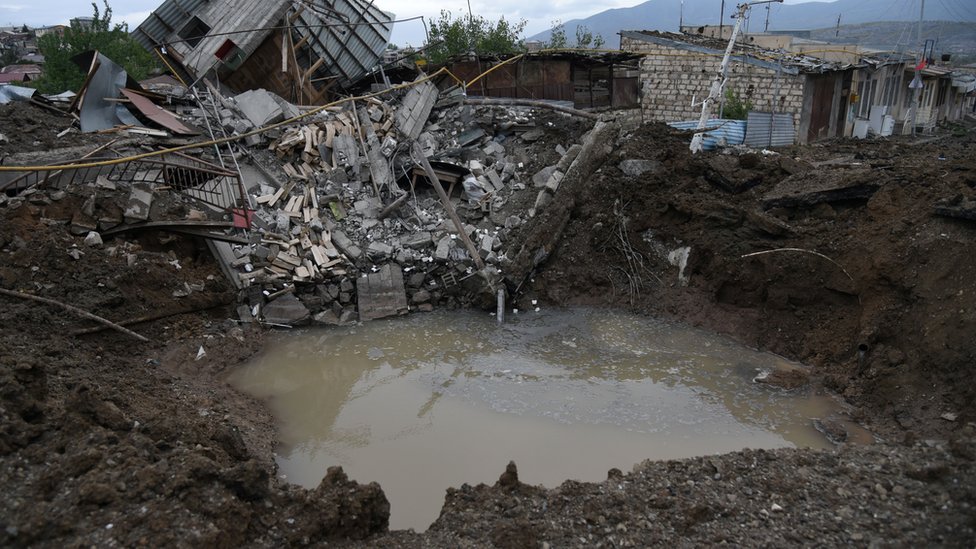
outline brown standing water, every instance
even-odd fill
[[[713,454],[748,448],[825,447],[830,444],[812,425],[812,420],[838,411],[839,402],[827,396],[787,392],[752,382],[757,375],[775,368],[802,368],[777,356],[746,348],[722,337],[685,326],[608,310],[577,309],[509,314],[508,323],[499,327],[492,315],[476,312],[437,312],[345,328],[311,329],[277,335],[261,355],[231,374],[231,384],[269,402],[279,422],[278,465],[287,480],[308,487],[316,487],[329,466],[341,465],[353,480],[379,482],[391,503],[391,528],[425,530],[438,515],[446,488],[464,483],[494,482],[509,460],[517,462],[521,481],[553,487],[567,479],[599,481],[611,467],[626,470],[639,461]]]

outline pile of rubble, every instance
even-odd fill
[[[523,107],[467,106],[458,90],[443,94],[430,82],[421,81],[405,90],[308,112],[262,89],[224,98],[214,87],[193,93],[178,86],[153,87],[172,116],[187,128],[207,128],[210,134],[241,137],[226,153],[219,146],[205,145],[184,152],[189,160],[168,161],[155,182],[142,171],[115,169],[87,178],[64,180],[56,188],[79,187],[90,196],[71,221],[73,233],[101,237],[142,227],[204,235],[228,278],[241,292],[240,320],[290,326],[308,323],[341,324],[430,309],[436,305],[459,306],[496,294],[514,251],[505,248],[513,231],[547,202],[580,150],[580,145],[551,144],[560,161],[539,171],[530,149],[544,138],[555,114],[540,123],[539,110]],[[212,182],[221,168],[240,172],[241,208],[222,208],[193,201],[193,184]],[[158,128],[111,150],[116,157],[200,140],[159,135],[166,128]],[[209,175],[187,178],[192,184],[172,183],[174,169],[193,174],[189,159],[214,169]],[[178,196],[177,202],[154,207],[154,196]],[[451,199],[446,202],[433,191],[440,186]]]

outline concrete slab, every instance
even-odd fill
[[[357,285],[359,318],[364,321],[405,314],[409,311],[401,267],[388,262],[379,271],[357,279]]]
[[[265,306],[263,312],[265,322],[293,326],[301,325],[308,323],[310,316],[310,312],[302,302],[291,293],[279,297]]]
[[[251,123],[258,127],[283,120],[284,115],[280,106],[273,96],[267,90],[261,89],[249,90],[235,97],[238,107]]]
[[[147,182],[139,182],[132,185],[129,198],[124,216],[127,222],[132,222],[147,221],[149,217],[153,196],[153,192],[152,185]]]

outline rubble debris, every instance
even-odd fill
[[[139,89],[138,84],[129,77],[123,68],[104,55],[96,51],[91,51],[74,56],[71,60],[88,73],[86,80],[75,99],[75,104],[80,105],[79,115],[82,132],[89,133],[113,128],[118,125],[133,127],[142,126],[141,122],[121,103],[113,101],[123,88]]]
[[[161,126],[176,134],[183,135],[198,135],[200,132],[185,125],[174,115],[151,101],[135,90],[123,88],[119,90],[131,103],[137,110],[147,117]]]

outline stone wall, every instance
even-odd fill
[[[701,112],[700,102],[707,96],[714,76],[719,71],[722,59],[721,55],[714,55],[656,44],[621,36],[621,50],[645,53],[640,65],[641,105],[645,122],[653,120],[668,122],[684,120],[697,120]],[[799,129],[804,103],[805,76],[781,73],[777,76],[776,70],[734,60],[729,63],[729,77],[727,87],[744,99],[750,99],[754,110],[768,111],[775,106],[777,112],[793,113],[795,129]],[[718,105],[713,108],[713,118],[718,116]]]

